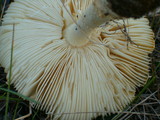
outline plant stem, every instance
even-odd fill
[[[13,52],[14,38],[15,24],[13,24],[13,28],[12,37],[11,50],[10,64],[9,78],[8,81],[8,90],[10,90],[10,86],[12,73],[12,66],[13,56]],[[8,120],[8,112],[9,104],[9,100],[10,92],[7,92],[6,102],[5,115],[5,120]]]
[[[95,0],[82,14],[80,19],[76,22],[74,20],[75,24],[73,24],[66,29],[64,33],[66,39],[69,44],[76,47],[80,47],[85,45],[89,42],[89,38],[88,37],[93,30],[97,27],[104,23],[114,19],[118,18],[120,17],[113,12],[112,11],[109,6],[110,6],[107,0]]]

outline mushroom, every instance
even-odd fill
[[[13,70],[12,75],[11,82],[19,93],[34,99],[41,103],[39,104],[33,103],[33,107],[43,110],[55,119],[82,120],[87,120],[95,117],[101,114],[114,113],[120,111],[134,99],[136,88],[144,85],[148,79],[149,73],[149,63],[150,59],[147,55],[153,51],[154,47],[153,33],[146,18],[118,20],[109,21],[120,17],[109,9],[106,10],[104,6],[109,5],[102,0],[98,0],[105,3],[102,4],[97,1],[89,0],[15,0],[10,6],[5,15],[3,21],[0,31],[0,64],[5,68],[5,72],[9,73],[12,35],[13,31],[12,28],[15,23],[13,60],[12,69]],[[131,39],[135,43],[128,42],[128,49],[127,46],[127,40]],[[103,24],[106,20],[107,24]]]

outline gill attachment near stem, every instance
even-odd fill
[[[86,45],[89,41],[89,37],[86,36],[90,36],[91,32],[96,28],[102,24],[109,21],[119,17],[118,15],[111,11],[109,3],[105,0],[95,0],[84,12],[79,20],[75,23],[71,25],[64,31],[64,35],[67,42],[71,45],[75,47],[80,47]]]

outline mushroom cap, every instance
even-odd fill
[[[135,95],[136,87],[139,87],[145,84],[149,75],[149,63],[150,59],[147,55],[152,52],[154,48],[154,35],[148,24],[150,24],[146,18],[136,19],[138,20],[130,19],[125,20],[125,27],[122,19],[120,20],[110,22],[106,25],[99,26],[88,36],[91,41],[86,45],[82,47],[73,47],[66,42],[63,31],[69,26],[74,23],[70,15],[77,20],[81,14],[92,2],[92,0],[63,0],[61,3],[61,0],[16,0],[11,4],[4,17],[2,25],[0,28],[0,64],[5,68],[5,72],[9,74],[10,66],[10,59],[12,39],[13,29],[13,24],[15,24],[13,57],[12,74],[11,82],[19,93],[30,97],[40,102],[40,104],[32,104],[35,108],[43,110],[47,113],[54,116],[54,119],[85,120],[93,118],[100,114],[104,115],[107,113],[114,113],[121,110],[133,100]],[[126,28],[127,32],[131,39],[135,44],[128,43],[128,50],[127,47],[127,41],[126,36],[123,32]],[[74,114],[64,114],[66,113],[76,113]],[[97,113],[99,112],[105,112],[103,113]]]

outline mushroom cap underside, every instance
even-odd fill
[[[67,43],[64,36],[64,30],[74,23],[70,15],[76,20],[78,20],[82,13],[92,2],[92,0],[30,0],[15,0],[10,6],[5,15],[0,30],[0,64],[5,68],[5,72],[9,74],[10,68],[10,59],[12,39],[13,29],[13,24],[15,25],[13,58],[11,83],[13,84],[19,93],[30,97],[40,102],[42,104],[34,104],[33,106],[39,109],[45,110],[49,114],[54,115],[54,119],[60,118],[63,119],[81,119],[81,120],[93,118],[100,114],[111,113],[121,110],[134,99],[135,91],[136,88],[145,84],[149,75],[149,63],[150,59],[147,55],[152,52],[154,48],[154,34],[150,28],[148,20],[145,18],[134,20],[135,19],[117,20],[113,21],[98,27],[88,36],[90,42],[86,45],[82,47],[74,47]],[[60,115],[63,113],[74,113],[78,112],[82,114],[66,114]],[[127,42],[130,37],[133,44]],[[97,112],[103,112],[101,113],[95,113]]]

